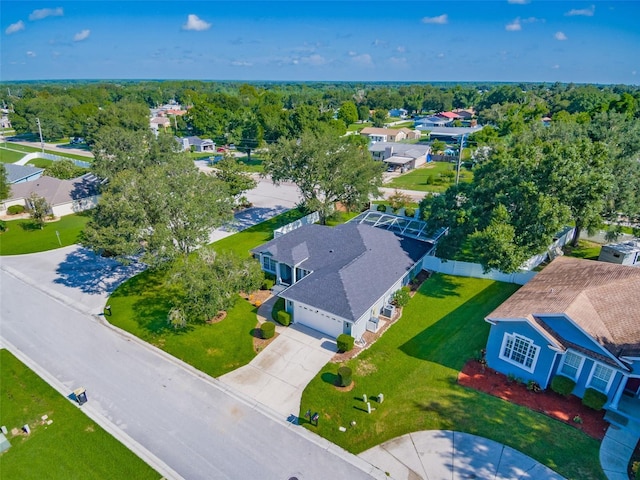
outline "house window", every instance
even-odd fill
[[[606,394],[611,380],[613,376],[613,369],[607,367],[601,364],[596,363],[592,372],[592,376],[589,383],[589,386]]]
[[[263,266],[264,270],[268,271],[273,272],[275,273],[276,269],[276,266],[277,262],[272,259],[273,258],[267,256],[263,256]]]
[[[512,363],[530,372],[533,372],[540,348],[532,343],[533,341],[525,337],[513,334],[505,334],[501,351],[500,358],[510,363]]]
[[[578,372],[582,364],[583,358],[581,356],[569,351],[568,350],[565,354],[563,363],[560,372],[564,375],[573,379],[576,379],[578,375]]]

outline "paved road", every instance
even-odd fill
[[[149,459],[163,459],[155,465],[170,478],[207,479],[281,479],[371,478],[369,472],[382,479],[380,472],[361,460],[300,427],[288,424],[260,406],[226,391],[223,385],[171,357],[103,324],[96,318],[83,313],[47,294],[36,287],[36,278],[26,283],[3,269],[0,273],[2,296],[0,311],[2,344],[18,355],[65,395],[81,385],[87,388],[89,400],[82,408],[93,417],[114,426],[133,441]]]

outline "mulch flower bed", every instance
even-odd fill
[[[477,360],[470,360],[458,375],[458,384],[475,389],[541,413],[579,429],[588,435],[598,440],[602,440],[609,425],[604,419],[604,410],[596,411],[583,405],[580,398],[574,396],[564,397],[550,390],[539,392],[530,392],[525,384],[519,383],[498,372],[480,364]],[[573,419],[580,419],[581,423]]]

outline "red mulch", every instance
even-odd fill
[[[481,365],[477,360],[470,360],[458,375],[458,384],[475,389],[544,414],[581,430],[588,435],[600,441],[604,436],[609,423],[604,420],[604,411],[595,411],[581,404],[581,399],[572,395],[566,398],[550,390],[536,393],[528,390],[526,385],[509,379],[504,375]],[[577,416],[582,419],[582,423],[577,423],[572,420]]]

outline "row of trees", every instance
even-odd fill
[[[519,134],[489,139],[488,157],[474,168],[474,182],[451,187],[440,197],[423,200],[423,210],[432,228],[449,227],[451,232],[438,245],[438,254],[445,258],[455,258],[465,251],[488,270],[493,268],[508,272],[516,271],[527,258],[544,250],[563,226],[573,224],[576,228],[572,243],[576,245],[582,231],[592,231],[602,226],[606,220],[616,223],[620,217],[637,222],[640,218],[640,125],[621,113],[600,114],[595,123],[558,122],[547,128],[538,123],[531,123]]]

